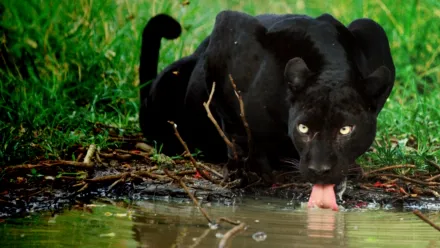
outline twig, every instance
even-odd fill
[[[142,152],[137,153],[135,152],[119,149],[115,149],[116,152],[119,152],[132,155],[135,156],[141,157],[144,158],[149,156],[150,154]]]
[[[226,145],[230,147],[233,153],[234,160],[238,160],[238,156],[235,145],[231,142],[220,127],[217,121],[216,121],[209,108],[215,91],[215,87],[216,83],[214,82],[213,82],[212,88],[207,102],[204,102],[203,105],[207,113],[208,118],[209,118],[216,128],[219,134],[223,139],[225,141]]]
[[[102,164],[102,161],[100,157],[99,152],[95,152],[95,157],[99,164]]]
[[[426,160],[428,164],[430,164],[432,166],[436,167],[439,172],[440,170],[440,165],[439,165],[433,161],[431,160]]]
[[[194,170],[184,170],[186,171],[181,171],[176,173],[176,175],[180,176],[191,175],[196,173],[198,171]]]
[[[227,232],[224,235],[220,241],[218,248],[223,248],[227,247],[228,242],[230,242],[230,241],[233,237],[234,236],[240,232],[244,231],[245,229],[246,224],[244,223],[242,223],[232,228]]]
[[[152,179],[156,179],[161,180],[168,178],[166,176],[160,175],[155,174],[150,172],[151,171],[139,171],[135,173],[132,173],[139,176],[148,177]]]
[[[73,161],[60,160],[56,161],[49,161],[41,162],[38,164],[28,164],[18,165],[8,166],[3,169],[3,171],[11,171],[23,169],[30,169],[44,167],[48,167],[62,165],[79,167],[86,168],[93,168],[93,165],[88,164],[81,162]]]
[[[440,178],[440,174],[433,176],[425,180],[425,181],[429,181],[427,182],[432,181],[433,181],[439,178]]]
[[[238,225],[241,223],[238,221],[234,221],[229,219],[225,217],[221,217],[217,219],[216,223],[219,224],[222,222],[224,222],[234,225]]]
[[[76,159],[77,162],[79,162],[82,158],[84,155],[84,153],[80,153]]]
[[[181,177],[179,180],[179,182],[180,184],[185,191],[190,197],[192,200],[194,204],[208,221],[210,224],[214,224],[209,216],[205,210],[200,204],[194,196],[189,190],[188,188],[183,181]]]
[[[81,192],[88,188],[89,184],[87,182],[82,188],[77,191],[77,193]]]
[[[258,185],[261,181],[262,180],[260,176],[259,179],[257,181],[253,182],[250,184],[246,185],[243,189],[243,190],[254,186]]]
[[[84,159],[84,163],[86,164],[90,164],[91,166],[92,162],[91,160],[96,150],[96,146],[95,144],[91,144],[89,147],[89,148]]]
[[[231,75],[232,74],[229,74],[229,78],[232,85],[234,89],[235,94],[239,102],[240,110],[240,116],[242,120],[243,124],[247,134],[248,140],[248,146],[249,152],[248,150],[248,155],[249,157],[251,153],[252,154],[253,147],[252,142],[252,137],[250,128],[245,115],[244,103],[240,91],[238,91],[235,83]]]
[[[119,183],[123,181],[124,180],[126,179],[122,177],[123,178],[121,178],[117,180],[108,187],[107,191],[109,191],[115,186]]]
[[[440,231],[440,226],[437,225],[431,221],[418,210],[415,210],[412,212],[422,220],[430,225],[437,230]]]
[[[223,175],[215,170],[215,169],[208,166],[204,164],[200,163],[199,162],[199,166],[200,166],[204,169],[214,174],[220,178],[223,178]]]
[[[115,175],[111,175],[99,177],[91,179],[85,179],[86,182],[101,182],[108,181],[117,180],[121,178],[127,177],[130,173],[128,172],[124,172],[126,173],[122,173]]]
[[[166,168],[163,170],[166,175],[174,180],[179,181],[181,178],[177,176],[172,173],[167,169]]]
[[[202,170],[200,168],[197,162],[191,154],[190,150],[189,149],[185,142],[180,135],[177,129],[177,125],[172,121],[168,121],[173,127],[175,136],[176,136],[184,148],[188,155],[190,159],[190,160],[195,168],[203,178],[210,181],[215,184],[219,184],[221,182],[219,181],[214,179],[208,175]]]
[[[194,243],[188,248],[193,248],[199,245],[202,240],[208,235],[211,230],[210,228],[207,228],[199,237],[194,240]]]
[[[392,174],[379,174],[376,176],[381,176],[397,178],[403,180],[414,183],[422,185],[440,185],[440,183],[436,182],[427,182],[415,179],[409,178],[404,176]]]
[[[100,156],[108,159],[113,158],[115,158],[119,160],[130,160],[128,159],[132,158],[132,155],[130,154],[119,154],[115,152],[109,153],[102,153],[100,152],[99,154]]]
[[[416,166],[414,165],[409,164],[405,164],[403,165],[394,165],[385,167],[370,171],[364,173],[364,176],[367,177],[375,173],[384,171],[389,170],[401,168],[416,168]]]
[[[208,221],[210,224],[214,224],[212,221],[212,220],[207,213],[204,208],[202,208],[200,204],[183,181],[183,177],[180,177],[180,178],[177,176],[172,174],[169,170],[165,168],[164,171],[169,177],[179,182],[179,183],[184,190],[187,194],[192,200],[194,204]]]
[[[435,196],[435,197],[440,198],[440,194],[435,190],[430,188],[426,188],[425,190],[424,188],[424,193],[430,193]]]
[[[82,182],[76,184],[71,187],[76,187],[85,185],[86,184],[83,180]]]

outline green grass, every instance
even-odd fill
[[[439,32],[440,4],[437,0],[409,1],[380,0],[376,1],[334,0],[330,1],[253,1],[249,0],[191,1],[189,5],[181,5],[183,1],[153,0],[136,1],[122,0],[86,0],[70,1],[48,0],[30,0],[14,1],[0,0],[5,8],[0,24],[8,30],[8,36],[1,35],[2,47],[15,57],[19,57],[26,52],[33,56],[39,78],[31,70],[30,77],[23,78],[15,69],[0,71],[0,144],[0,165],[8,165],[32,160],[37,156],[49,158],[70,158],[69,148],[75,145],[86,145],[93,142],[102,147],[109,145],[106,133],[95,134],[92,123],[99,122],[123,128],[138,128],[138,86],[137,71],[141,32],[148,19],[158,13],[167,13],[178,19],[184,27],[183,35],[177,40],[163,42],[159,68],[163,68],[171,62],[191,53],[212,28],[216,13],[224,9],[242,10],[250,14],[271,13],[300,13],[316,16],[324,12],[329,12],[346,24],[356,18],[371,17],[383,25],[389,37],[397,72],[396,85],[378,120],[376,151],[367,153],[359,161],[366,165],[381,165],[413,163],[423,170],[427,168],[426,159],[436,160],[439,155],[440,95],[440,49]]]

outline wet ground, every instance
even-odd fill
[[[231,225],[223,224],[217,229],[210,229],[205,219],[191,201],[185,200],[169,201],[162,199],[161,201],[145,200],[129,204],[122,202],[104,203],[100,202],[56,214],[46,213],[31,215],[26,218],[5,220],[0,225],[1,247],[207,247],[217,247],[223,235],[230,229]],[[221,216],[246,223],[246,230],[238,234],[230,241],[231,247],[324,247],[328,248],[339,247],[402,247],[440,247],[439,233],[410,212],[380,209],[375,211],[373,206],[362,209],[343,210],[339,212],[317,209],[307,209],[298,202],[263,197],[258,199],[246,197],[231,204],[208,203],[204,205],[209,215],[217,217]],[[437,211],[426,214],[433,222],[440,224],[440,216]]]
[[[69,183],[42,179],[42,181],[31,183],[24,187],[14,189],[4,190],[0,193],[0,218],[15,217],[25,217],[30,214],[45,211],[50,211],[54,213],[61,212],[77,205],[88,204],[97,199],[105,199],[113,201],[122,200],[129,202],[148,200],[167,201],[171,200],[190,199],[188,195],[180,185],[169,181],[165,182],[149,181],[130,181],[111,186],[113,181],[91,185],[85,190],[78,192],[79,187],[72,187],[73,181]],[[191,193],[198,199],[204,203],[218,204],[228,206],[240,201],[245,197],[257,199],[263,197],[269,197],[280,201],[307,202],[311,189],[311,184],[300,184],[289,187],[277,186],[272,187],[258,186],[246,188],[226,188],[202,179],[194,179],[188,186]],[[381,187],[365,189],[359,182],[349,181],[342,201],[337,202],[342,208],[349,209],[384,208],[382,209],[407,210],[419,209],[421,210],[440,211],[440,199],[435,197],[424,197],[420,196],[406,197],[397,192],[386,192]]]
[[[214,220],[224,217],[244,223],[246,229],[232,238],[233,247],[267,247],[272,244],[278,247],[321,247],[324,243],[326,248],[335,247],[440,247],[438,232],[427,223],[422,221],[409,210],[429,210],[425,215],[435,223],[440,223],[439,173],[408,173],[413,166],[395,166],[383,167],[375,171],[361,172],[361,177],[352,177],[349,181],[342,201],[338,202],[341,211],[306,209],[303,204],[309,199],[311,185],[302,181],[296,170],[274,172],[279,183],[272,185],[251,184],[244,188],[238,187],[232,182],[222,182],[221,165],[198,163],[182,157],[172,159],[163,155],[151,153],[151,148],[141,150],[137,144],[130,147],[93,152],[80,146],[75,152],[76,161],[57,160],[53,161],[41,160],[33,163],[2,168],[0,180],[0,234],[2,247],[67,247],[217,247],[225,233],[234,226],[224,222],[216,229],[210,229],[207,221],[191,199],[193,195]]]
[[[32,175],[26,171],[14,171],[3,176],[0,186],[0,218],[15,217],[25,217],[29,214],[44,211],[59,212],[79,204],[88,204],[97,199],[122,200],[130,202],[148,200],[190,199],[188,194],[177,182],[166,176],[160,168],[152,170],[152,164],[141,164],[133,162],[131,168],[127,169],[117,163],[112,167],[98,167],[88,172],[90,180],[79,177],[57,176],[61,172],[54,170],[55,166],[39,168],[39,175]],[[379,208],[402,210],[410,210],[414,209],[440,211],[440,198],[428,194],[424,194],[421,188],[415,184],[400,182],[393,179],[379,177],[375,179],[349,180],[342,200],[337,203],[342,207],[348,209],[361,209],[373,206]],[[189,170],[187,165],[183,165],[183,169],[175,169],[174,174],[185,174],[186,185],[194,196],[204,202],[228,206],[246,197],[258,198],[263,197],[270,197],[283,201],[307,202],[311,189],[311,184],[303,183],[288,184],[288,183],[269,186],[255,185],[243,188],[233,188],[213,183],[198,176],[194,170]],[[150,171],[150,177],[136,177],[132,174]],[[120,179],[114,176],[123,175],[130,172],[132,176]],[[295,181],[295,176],[287,181]],[[435,189],[439,186],[428,186]],[[218,166],[210,165],[218,170]],[[158,178],[152,180],[151,175]],[[63,167],[64,172],[68,167]]]

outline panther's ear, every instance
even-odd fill
[[[308,79],[311,74],[311,72],[304,61],[304,60],[298,57],[289,60],[287,64],[286,65],[284,75],[285,79],[288,84],[290,91],[294,94],[298,93],[299,92],[303,89],[306,84],[307,79]]]
[[[361,81],[357,86],[359,91],[365,98],[369,104],[372,111],[375,111],[377,115],[382,108],[386,100],[390,94],[393,87],[394,81],[392,78],[392,74],[390,70],[385,66],[381,66],[371,73],[370,75],[363,79]]]

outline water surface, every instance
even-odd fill
[[[93,212],[73,210],[52,217],[50,213],[43,214],[21,219],[7,220],[0,224],[1,247],[170,247],[217,247],[221,236],[232,226],[224,223],[217,230],[212,230],[208,227],[207,222],[197,209],[189,202],[142,201],[129,208],[98,203],[91,207]],[[416,248],[440,247],[440,233],[427,224],[421,221],[410,212],[400,212],[380,210],[355,210],[335,212],[329,210],[309,209],[292,205],[286,201],[275,199],[246,199],[232,206],[226,206],[215,204],[204,206],[212,218],[226,217],[244,222],[248,225],[247,229],[233,239],[230,247],[323,247],[327,248],[352,247],[362,248],[367,247],[412,247]],[[251,236],[257,232],[264,232],[268,237],[263,241],[257,242]],[[440,214],[435,212],[426,214],[435,223],[440,224]]]

